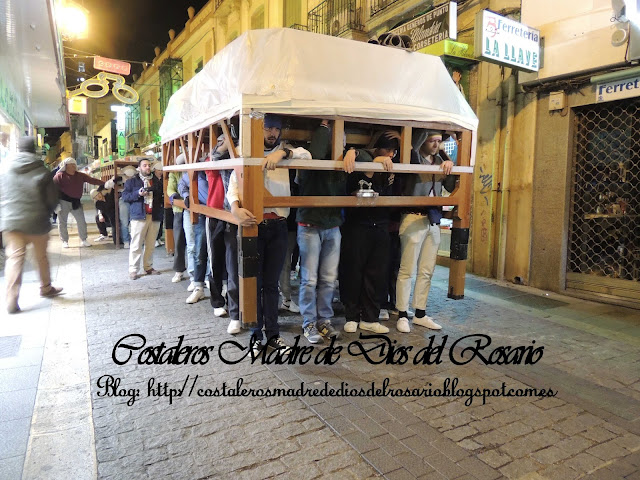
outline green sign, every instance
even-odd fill
[[[472,60],[476,60],[474,56],[474,50],[473,46],[468,44],[447,39],[445,40],[424,48],[418,52],[438,56],[442,56],[444,55],[461,58]]]
[[[22,130],[24,127],[24,112],[21,105],[21,101],[16,93],[0,74],[0,107],[18,126]]]

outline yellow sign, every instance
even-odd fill
[[[87,97],[70,97],[68,100],[68,107],[69,113],[74,114],[87,114]]]
[[[116,74],[101,72],[97,76],[84,81],[79,88],[69,94],[70,97],[81,95],[92,98],[100,98],[106,96],[109,92],[109,81],[113,81],[112,93],[116,99],[123,103],[130,104],[134,104],[138,102],[139,96],[136,90],[125,84],[125,78]],[[100,87],[98,89],[90,87]]]
[[[475,60],[473,46],[464,43],[452,41],[447,39],[419,50],[420,53],[423,53],[438,56],[446,55],[451,56],[473,60]]]

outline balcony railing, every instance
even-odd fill
[[[373,17],[381,12],[387,8],[399,2],[401,0],[370,0],[370,17]]]
[[[356,0],[326,0],[308,13],[308,30],[312,32],[330,35],[334,36],[338,36],[349,30],[363,30],[364,26],[362,20],[361,9],[357,7]]]
[[[306,25],[298,24],[297,23],[289,26],[288,28],[300,30],[307,31],[309,31],[309,29]]]

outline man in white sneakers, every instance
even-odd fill
[[[401,244],[401,260],[396,287],[396,307],[399,313],[397,328],[402,333],[410,332],[408,313],[412,276],[417,275],[413,293],[413,305],[415,312],[413,323],[434,330],[443,328],[425,313],[433,273],[435,268],[440,240],[440,221],[442,217],[442,209],[439,205],[428,207],[411,207],[402,215],[399,233]],[[424,173],[408,175],[404,187],[404,195],[419,196],[441,196],[443,186],[451,192],[455,186],[455,176],[450,175],[453,164],[439,148],[444,136],[441,131],[428,131],[413,129],[413,149],[411,153],[411,164],[440,165],[443,174]]]

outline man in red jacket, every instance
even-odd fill
[[[102,180],[98,179],[77,171],[77,164],[74,158],[67,158],[61,162],[60,168],[53,179],[59,188],[60,204],[59,222],[58,223],[60,236],[63,248],[69,248],[68,242],[69,238],[67,226],[67,220],[70,212],[76,220],[78,227],[78,232],[81,242],[81,247],[90,247],[91,245],[87,239],[87,226],[81,204],[84,183],[103,186]]]

